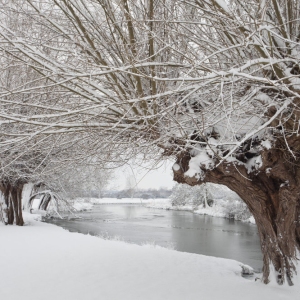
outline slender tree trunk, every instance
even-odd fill
[[[1,182],[0,185],[0,189],[4,196],[4,198],[5,208],[3,209],[4,213],[4,215],[5,223],[10,225],[15,224],[19,226],[23,226],[24,224],[22,213],[22,192],[23,184],[20,183],[12,184],[5,182]]]
[[[212,170],[205,170],[205,175],[204,179],[199,181],[196,176],[192,177],[187,177],[184,173],[188,170],[189,166],[190,156],[188,152],[181,154],[178,158],[176,163],[181,167],[175,167],[174,174],[174,180],[178,182],[193,185],[201,184],[205,182],[211,182],[225,185],[238,194],[244,201],[255,218],[260,239],[263,256],[263,279],[264,283],[269,283],[270,267],[270,263],[275,267],[277,283],[282,284],[286,278],[289,284],[292,285],[292,278],[295,273],[295,267],[294,262],[297,258],[297,251],[300,251],[300,166],[296,164],[291,165],[285,154],[276,149],[263,152],[262,155],[263,166],[258,170],[249,174],[244,166],[238,163],[224,163]]]
[[[204,186],[205,184],[204,191],[204,207],[207,208],[208,207],[207,196],[207,187],[205,183]]]

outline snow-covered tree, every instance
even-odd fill
[[[125,197],[132,198],[133,198],[134,195],[137,188],[137,185],[136,180],[134,175],[132,175],[126,174],[126,177],[125,188],[123,192]]]
[[[185,115],[185,119],[195,131],[187,131],[188,141],[177,137],[173,148],[181,147],[181,153],[177,152],[177,162],[173,167],[175,180],[193,185],[208,182],[224,184],[234,191],[244,200],[254,217],[258,227],[264,259],[264,282],[268,282],[270,261],[278,272],[277,280],[280,285],[286,277],[290,285],[295,267],[294,261],[300,246],[299,173],[299,80],[299,1],[273,1],[190,1],[202,18],[203,23],[199,28],[203,33],[196,47],[202,48],[202,59],[196,63],[203,71],[203,75],[199,77],[195,86],[202,94],[198,94],[197,107],[191,107]]]
[[[201,204],[203,204],[207,203],[207,189],[205,185],[196,186],[192,187],[186,184],[178,184],[173,188],[172,193],[170,197],[172,204],[172,206],[182,206],[189,205],[193,207],[197,207]]]
[[[215,206],[215,205],[223,208],[226,218],[234,218],[238,220],[247,220],[251,215],[246,205],[238,195],[229,189],[225,186],[217,184],[209,183],[204,183],[206,184],[192,186],[192,187],[186,184],[178,184],[173,188],[172,193],[170,197],[173,206],[182,206],[189,205],[196,209],[201,205],[202,207]]]
[[[210,182],[224,184],[237,193],[246,203],[257,223],[264,257],[264,282],[268,282],[271,262],[277,272],[278,283],[283,284],[285,277],[291,285],[296,256],[300,248],[299,155],[299,76],[300,0],[273,0],[265,1],[249,0],[166,0],[162,1],[104,0],[71,0],[17,1],[2,1],[1,14],[0,48],[4,57],[17,59],[19,63],[32,69],[39,74],[39,81],[31,80],[30,89],[25,83],[12,89],[1,89],[1,105],[13,96],[42,95],[53,86],[60,94],[54,106],[43,105],[43,112],[33,117],[22,111],[15,115],[8,110],[3,111],[1,118],[21,124],[12,137],[15,142],[26,134],[41,138],[46,135],[74,134],[75,140],[81,142],[80,134],[85,133],[85,141],[94,152],[102,153],[102,159],[117,162],[128,159],[142,152],[146,156],[158,152],[157,147],[164,150],[164,155],[177,158],[173,168],[175,181],[195,185]],[[2,20],[11,14],[21,16],[25,27],[11,28]],[[34,97],[28,97],[27,102],[18,102],[19,107],[32,106]],[[43,28],[42,35],[34,34],[37,28]],[[29,23],[33,31],[27,31]]]
[[[69,198],[83,197],[96,195],[101,198],[104,190],[110,182],[113,177],[112,171],[97,165],[87,161],[86,165],[76,166],[78,167],[71,166],[55,171],[55,179],[52,183],[52,189],[59,191],[66,197]]]

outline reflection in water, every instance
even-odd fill
[[[260,245],[257,233],[256,232],[256,227],[249,224],[221,218],[215,218],[207,216],[200,216],[193,214],[185,214],[186,215],[181,214],[180,218],[172,218],[172,227],[178,230],[172,230],[172,239],[176,241],[176,249],[180,251],[193,252],[214,256],[235,259],[249,264],[257,269],[260,269],[262,256],[260,250]],[[179,225],[184,220],[184,228]]]
[[[152,209],[139,205],[98,205],[90,212],[85,212],[80,215],[84,219],[68,221],[66,220],[52,220],[51,222],[63,227],[71,231],[100,236],[118,236],[125,241],[140,244],[149,242],[166,247],[173,245],[176,250],[181,251],[233,259],[243,262],[253,267],[257,270],[261,270],[262,264],[262,256],[256,226],[249,224],[226,219],[207,216],[197,215],[190,212],[180,211],[171,211]]]

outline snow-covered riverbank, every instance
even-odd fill
[[[59,227],[39,222],[33,220],[33,215],[24,215],[28,226],[21,227],[0,225],[0,238],[1,242],[0,261],[0,299],[17,300],[21,299],[28,300],[61,300],[82,299],[87,300],[100,299],[107,300],[128,299],[132,300],[187,299],[223,300],[258,299],[272,300],[287,299],[298,299],[300,292],[300,276],[296,280],[296,287],[279,287],[274,282],[265,287],[261,282],[242,278],[240,265],[237,261],[179,252],[158,247],[149,246],[139,246],[117,241],[111,241],[75,233],[70,233]]]
[[[69,202],[76,211],[81,211],[92,210],[93,206],[93,205],[108,204],[138,204],[149,205],[154,201],[152,200],[148,200],[137,198],[124,198],[120,199],[114,198],[78,198],[74,199],[69,201]],[[169,203],[169,199],[158,199],[165,202]]]
[[[172,206],[171,200],[169,199],[155,199],[145,205],[151,208],[164,209],[179,210],[190,211],[196,214],[213,216],[214,217],[219,217],[226,218],[227,216],[227,208],[224,201],[221,203],[215,203],[211,206],[203,207],[203,205],[199,205],[198,207],[194,207],[191,205],[186,205]],[[249,219],[243,220],[244,222],[248,222],[254,224],[255,224],[255,221],[252,215]],[[221,199],[220,202],[222,201]]]

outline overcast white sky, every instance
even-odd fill
[[[116,170],[115,174],[115,178],[110,185],[110,189],[120,190],[128,187],[129,181],[132,184],[137,184],[137,189],[146,189],[151,188],[158,189],[161,187],[171,189],[174,185],[172,168],[173,162],[168,161],[159,164],[159,168],[152,170],[148,170],[137,166],[133,164],[125,166]]]

